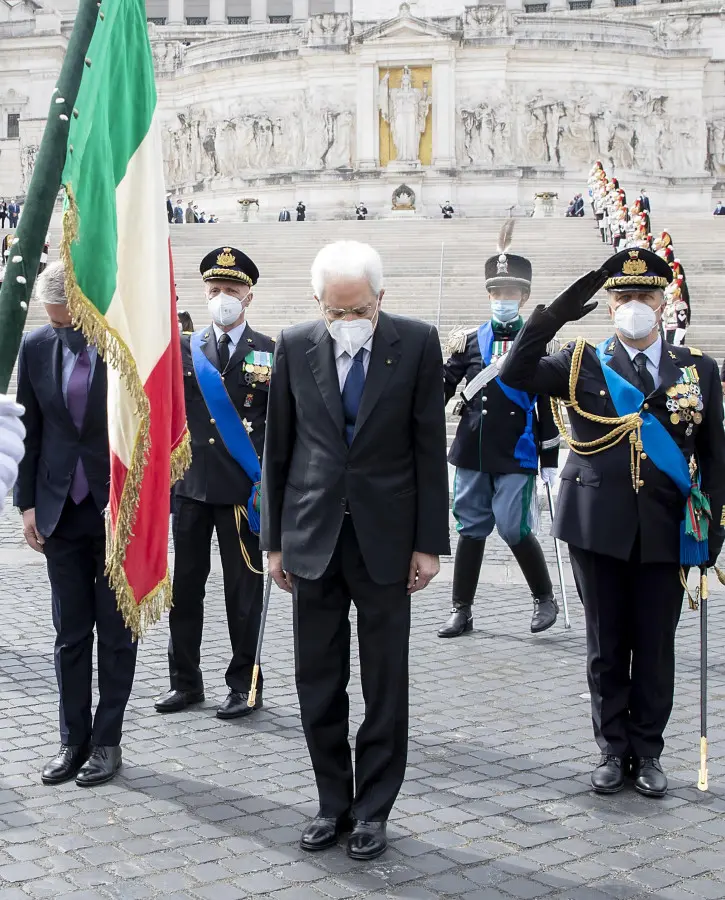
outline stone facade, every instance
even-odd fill
[[[645,185],[657,208],[707,209],[725,184],[725,19],[716,0],[687,0],[676,5],[640,1],[640,6],[612,8],[607,0],[592,0],[592,9],[580,9],[575,0],[547,0],[546,12],[531,12],[526,0],[506,0],[506,5],[467,6],[447,0],[419,0],[399,5],[391,0],[353,0],[326,0],[247,0],[249,23],[237,25],[237,0],[206,0],[206,14],[196,17],[198,0],[148,0],[149,18],[170,23],[148,25],[157,72],[159,107],[169,190],[182,197],[197,193],[199,205],[225,218],[238,215],[238,197],[259,197],[261,218],[275,218],[279,209],[304,199],[311,215],[352,216],[356,202],[363,201],[374,216],[390,212],[392,191],[404,183],[416,192],[418,214],[438,215],[438,205],[450,200],[462,215],[531,209],[535,192],[555,191],[562,204],[583,185],[594,158],[633,192]],[[33,0],[0,0],[0,196],[22,193],[29,178],[73,11],[52,12]],[[220,24],[170,24],[188,19],[215,19]],[[167,14],[156,16],[160,2]]]

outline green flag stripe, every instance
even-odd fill
[[[78,210],[78,242],[72,246],[72,256],[78,285],[87,298],[105,315],[116,289],[117,246],[116,188],[125,176],[129,162],[148,133],[156,105],[156,94],[151,51],[148,36],[144,0],[111,0],[101,5],[101,13],[87,55],[91,65],[85,69],[76,103],[79,116],[71,121],[68,153],[62,181],[73,193]],[[139,213],[147,198],[139,197]]]

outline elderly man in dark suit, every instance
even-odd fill
[[[408,725],[408,650],[412,593],[425,587],[439,571],[439,555],[449,553],[448,494],[441,347],[436,329],[428,324],[382,313],[383,279],[381,258],[373,248],[356,242],[342,242],[323,248],[312,267],[313,287],[322,318],[284,330],[278,340],[270,391],[262,491],[262,547],[269,552],[269,570],[280,588],[293,592],[297,683],[302,722],[318,787],[320,811],[302,834],[301,848],[312,851],[331,846],[352,825],[347,847],[351,858],[372,859],[386,850],[386,821],[402,784],[406,765]],[[356,605],[365,719],[357,734],[354,775],[348,736],[348,683],[350,671],[350,601]]]
[[[66,304],[63,264],[55,261],[38,278],[38,298],[43,301],[51,323],[32,332],[23,339],[18,362],[18,400],[25,408],[25,456],[20,465],[13,503],[22,511],[25,538],[30,547],[45,554],[51,589],[53,620],[56,631],[55,664],[60,696],[59,716],[62,747],[41,773],[45,784],[58,784],[74,777],[80,786],[95,786],[111,779],[121,766],[121,738],[123,718],[133,683],[137,646],[117,609],[116,600],[105,575],[105,529],[103,512],[108,503],[110,472],[106,408],[106,369],[95,348],[88,346],[81,332],[74,330]],[[98,707],[92,717],[92,684],[94,625],[98,636]]]

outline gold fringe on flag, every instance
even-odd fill
[[[162,581],[138,602],[128,581],[124,566],[128,545],[132,537],[139,503],[141,486],[150,448],[150,404],[130,350],[116,330],[110,327],[106,319],[84,294],[77,281],[71,251],[72,244],[78,240],[78,210],[72,188],[69,183],[66,187],[67,204],[63,214],[60,256],[65,268],[65,288],[68,308],[74,325],[80,328],[88,341],[96,346],[103,359],[120,373],[135,405],[139,426],[119,504],[117,519],[114,530],[110,517],[110,510],[106,512],[106,573],[117,600],[117,607],[136,640],[172,606],[171,583],[168,568]],[[190,438],[187,430],[179,445],[172,451],[170,470],[171,485],[181,478],[191,462]]]

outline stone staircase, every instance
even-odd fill
[[[208,320],[198,266],[205,253],[218,246],[235,246],[250,254],[262,272],[249,317],[255,328],[275,336],[284,326],[320,315],[312,298],[309,275],[311,264],[320,246],[337,239],[356,239],[372,243],[383,256],[386,283],[385,310],[437,322],[442,248],[444,273],[440,323],[443,337],[456,325],[475,326],[488,312],[483,270],[485,259],[495,251],[500,219],[433,220],[423,219],[295,223],[191,225],[172,226],[171,233],[180,309],[188,310],[198,328]],[[654,224],[658,231],[665,226],[672,234],[676,252],[686,271],[693,305],[693,323],[687,342],[715,356],[720,363],[725,355],[725,312],[721,298],[725,285],[725,217],[678,215]],[[511,250],[531,258],[534,272],[532,295],[524,312],[541,302],[547,302],[585,271],[598,266],[612,251],[600,241],[591,217],[580,219],[517,219]],[[584,322],[563,330],[563,339],[581,333],[592,339],[602,339],[611,331],[604,303]],[[36,304],[30,304],[28,329],[44,323],[44,310]],[[52,257],[57,253],[59,229],[56,224],[52,229]]]

